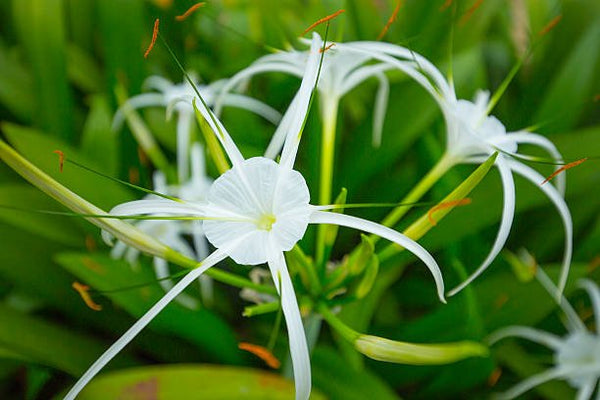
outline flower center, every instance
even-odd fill
[[[258,229],[267,231],[271,231],[272,227],[272,225],[276,222],[276,218],[273,214],[269,213],[268,214],[264,214],[259,217],[256,221],[255,223]]]

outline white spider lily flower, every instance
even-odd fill
[[[155,214],[187,216],[203,219],[203,227],[207,238],[217,249],[179,282],[121,338],[99,358],[69,392],[66,399],[72,399],[98,371],[132,339],[169,302],[194,279],[223,259],[230,257],[239,264],[248,265],[267,264],[280,297],[287,328],[296,389],[296,399],[308,399],[311,391],[311,375],[309,353],[302,321],[291,278],[286,265],[284,252],[290,250],[303,236],[309,224],[333,224],[354,228],[375,234],[394,242],[417,255],[431,271],[435,280],[438,296],[443,300],[444,286],[441,272],[435,260],[423,247],[400,233],[382,225],[351,216],[326,211],[329,206],[313,206],[309,204],[309,191],[303,176],[293,168],[314,85],[318,77],[320,37],[315,32],[311,46],[310,55],[300,87],[284,118],[288,122],[285,142],[279,163],[264,157],[245,159],[219,120],[202,103],[199,109],[221,143],[233,167],[215,180],[208,194],[206,202],[179,202],[168,200],[141,200],[118,205],[112,212],[119,215],[144,214]]]
[[[558,289],[561,293],[566,285],[572,253],[572,217],[563,197],[565,190],[565,175],[558,175],[556,188],[550,184],[540,185],[545,179],[538,172],[517,160],[528,157],[517,154],[518,144],[528,144],[537,146],[548,152],[557,164],[563,164],[562,157],[552,142],[541,135],[524,131],[507,132],[504,126],[496,117],[489,115],[488,92],[478,92],[474,102],[457,99],[452,82],[448,82],[434,65],[426,59],[411,50],[395,45],[378,42],[355,42],[337,45],[338,49],[347,49],[361,53],[400,69],[416,81],[430,93],[441,108],[447,125],[446,151],[442,159],[445,171],[460,163],[481,163],[496,151],[500,153],[496,159],[496,166],[499,171],[504,193],[502,217],[497,235],[491,250],[480,266],[462,283],[450,291],[449,295],[456,294],[477,277],[494,261],[506,242],[514,219],[515,196],[513,172],[537,185],[556,207],[564,225],[565,237],[562,273],[559,279]]]
[[[512,326],[501,329],[490,336],[488,340],[491,344],[507,337],[520,337],[543,345],[554,351],[554,366],[538,374],[528,378],[497,397],[501,399],[512,399],[540,384],[553,379],[564,379],[571,386],[577,390],[577,400],[586,400],[591,397],[600,379],[600,290],[596,283],[586,279],[582,279],[577,283],[588,292],[595,315],[595,333],[587,330],[585,326],[569,303],[563,297],[559,303],[567,318],[565,325],[568,333],[562,337],[547,332],[524,326]],[[556,288],[543,272],[538,271],[538,278],[552,296],[556,293]],[[597,395],[600,396],[600,388]]]
[[[389,82],[384,72],[393,67],[383,63],[371,64],[372,57],[356,51],[338,49],[338,43],[328,42],[325,46],[327,54],[323,61],[320,77],[317,87],[321,100],[321,116],[325,124],[335,124],[336,120],[339,101],[347,93],[363,82],[371,78],[377,79],[379,84],[374,104],[373,135],[373,145],[380,146],[383,124],[388,101],[389,87]],[[218,114],[222,106],[227,105],[225,96],[231,90],[255,75],[270,72],[279,72],[302,77],[309,55],[309,50],[291,50],[278,52],[261,57],[251,65],[230,78],[224,86],[215,108]],[[281,123],[265,153],[265,157],[274,158],[280,150],[285,140],[286,124]],[[302,43],[310,45],[310,40],[300,39]],[[328,131],[328,127],[324,127],[324,131]],[[324,47],[322,42],[319,47]]]
[[[150,107],[166,107],[167,119],[171,118],[174,109],[177,114],[177,167],[179,179],[182,182],[188,179],[189,167],[188,163],[190,135],[194,123],[194,110],[192,106],[192,99],[198,99],[194,89],[187,80],[176,85],[161,76],[151,76],[145,82],[144,86],[155,91],[138,95],[131,98],[117,111],[113,120],[113,130],[119,129],[124,121],[123,107],[141,108]],[[278,123],[281,116],[276,110],[261,102],[248,96],[232,93],[228,93],[219,97],[223,105],[245,109],[262,117],[274,124]],[[213,105],[221,89],[225,84],[227,80],[221,80],[205,85],[195,84],[200,93],[209,106]]]
[[[137,228],[191,259],[202,260],[209,254],[208,245],[202,229],[202,221],[190,221],[161,219],[159,220],[141,220],[133,223]],[[193,143],[191,151],[191,175],[189,180],[180,185],[167,185],[166,178],[162,172],[156,170],[153,177],[154,191],[163,194],[189,201],[204,201],[213,180],[206,176],[203,148],[199,143]],[[119,240],[112,249],[111,254],[114,258],[124,258],[133,266],[137,265],[140,251],[134,247],[129,246]],[[170,274],[168,262],[161,257],[153,257],[153,264],[155,272],[160,284],[166,292],[173,287],[172,280],[167,279]],[[199,278],[202,297],[205,303],[210,303],[212,299],[212,280],[207,275]],[[185,294],[181,294],[176,300],[181,304],[189,308],[195,309],[199,307],[197,300]],[[157,195],[149,194],[145,199],[159,199]],[[192,245],[186,240],[187,235],[192,237]]]

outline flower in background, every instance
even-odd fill
[[[287,121],[285,141],[279,163],[265,157],[244,158],[224,127],[202,101],[199,109],[221,143],[233,167],[215,180],[205,202],[177,201],[164,199],[135,201],[119,205],[112,210],[112,214],[121,215],[158,214],[177,217],[185,216],[202,220],[205,235],[216,250],[183,278],[92,365],[66,396],[67,400],[74,398],[84,386],[176,296],[191,282],[209,268],[228,257],[243,265],[267,264],[280,297],[287,328],[296,389],[296,399],[308,399],[311,388],[311,375],[309,354],[301,317],[292,282],[284,256],[303,236],[309,224],[332,224],[354,228],[375,234],[394,242],[417,255],[433,274],[439,298],[443,300],[444,287],[441,272],[435,260],[423,247],[400,233],[384,226],[355,217],[327,211],[332,206],[313,206],[309,204],[309,191],[303,176],[293,168],[314,85],[318,78],[320,36],[314,34],[309,57],[300,88],[282,121]]]
[[[174,109],[178,115],[177,124],[177,169],[180,182],[187,181],[189,173],[189,148],[191,133],[194,122],[194,110],[192,106],[192,99],[198,99],[194,89],[187,80],[176,85],[161,76],[150,76],[145,83],[145,87],[155,90],[156,92],[145,93],[132,97],[116,113],[113,122],[113,130],[119,129],[124,121],[123,107],[141,108],[148,107],[166,107],[167,119],[171,117]],[[232,93],[228,93],[219,97],[224,106],[236,107],[248,110],[264,118],[273,124],[277,124],[280,119],[280,115],[276,110],[257,100],[243,95]],[[200,93],[209,106],[213,105],[215,100],[226,81],[221,80],[205,85],[195,84]]]
[[[137,228],[184,255],[195,260],[203,260],[208,254],[208,245],[202,229],[202,221],[192,221],[161,219],[156,220],[146,219],[134,223]],[[213,181],[206,175],[203,148],[199,143],[193,143],[191,150],[191,177],[181,185],[167,185],[165,174],[160,171],[154,171],[154,192],[190,201],[203,201]],[[137,265],[140,251],[134,247],[129,246],[121,241],[117,241],[110,254],[117,259],[123,257],[133,266]],[[167,291],[173,287],[172,280],[168,279],[170,273],[167,261],[159,257],[153,257],[153,265],[161,286]],[[212,280],[207,276],[199,277],[202,298],[206,306],[212,302]],[[189,308],[196,309],[199,305],[197,300],[183,293],[175,299],[181,304]],[[144,199],[159,199],[157,195],[150,194]],[[192,237],[192,244],[187,239],[188,235]]]
[[[559,304],[567,318],[565,325],[568,332],[562,337],[543,331],[523,326],[512,326],[504,328],[492,334],[488,340],[492,344],[507,337],[521,337],[545,346],[554,351],[554,366],[521,382],[497,397],[501,399],[512,399],[536,386],[553,379],[564,379],[577,390],[577,400],[586,400],[590,398],[594,391],[600,378],[600,290],[595,282],[583,279],[579,281],[579,286],[587,291],[591,301],[595,317],[595,333],[588,331],[583,323],[566,299],[562,298]],[[554,298],[556,289],[550,280],[542,271],[538,271],[537,275],[540,281]]]
[[[503,212],[498,233],[491,250],[480,266],[461,284],[449,292],[449,296],[455,294],[471,282],[487,268],[500,252],[507,240],[514,219],[515,203],[515,195],[513,173],[520,175],[540,188],[556,207],[563,222],[565,234],[565,248],[562,271],[558,285],[559,293],[563,290],[566,284],[572,253],[572,220],[570,212],[563,197],[565,189],[565,175],[560,175],[556,186],[541,185],[545,178],[532,168],[524,164],[519,160],[531,158],[517,153],[518,144],[528,144],[537,146],[548,152],[557,164],[563,164],[562,157],[552,142],[541,135],[524,131],[507,132],[504,126],[496,117],[489,115],[495,99],[490,104],[488,93],[480,91],[473,102],[457,99],[452,82],[448,82],[437,68],[425,58],[409,49],[387,43],[375,42],[356,42],[337,45],[339,50],[346,49],[360,53],[399,69],[406,73],[428,91],[439,105],[446,121],[446,152],[438,164],[438,177],[455,165],[462,163],[481,163],[496,151],[500,152],[495,162],[500,175],[504,193]]]

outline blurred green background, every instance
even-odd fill
[[[347,11],[332,24],[332,40],[375,40],[396,5],[396,1],[212,1],[181,23],[174,20],[195,2],[179,0],[4,0],[0,2],[0,118],[3,137],[39,167],[88,200],[105,209],[140,196],[128,188],[73,167],[58,173],[56,148],[99,171],[127,180],[138,175],[140,185],[150,187],[152,167],[138,157],[137,144],[128,130],[111,131],[112,116],[117,108],[114,87],[120,81],[131,95],[141,93],[144,79],[157,73],[179,83],[183,78],[163,46],[157,45],[148,59],[143,59],[155,18],[161,18],[161,32],[188,70],[209,82],[230,76],[267,52],[266,47],[286,48],[315,20],[342,8]],[[539,124],[538,132],[552,139],[567,160],[600,156],[600,4],[597,0],[485,0],[467,21],[460,19],[477,1],[457,1],[456,15],[440,1],[406,0],[384,40],[410,47],[446,70],[451,58],[458,97],[470,99],[479,87],[494,91],[545,25],[559,14],[563,20],[538,42],[493,113],[511,130]],[[80,219],[0,209],[0,398],[45,399],[61,393],[163,293],[158,284],[106,294],[97,300],[104,308],[98,313],[87,308],[70,285],[77,280],[101,289],[117,289],[153,280],[149,259],[136,271],[125,262],[111,259],[97,229]],[[138,379],[151,386],[153,377],[173,389],[172,398],[237,398],[240,384],[248,388],[248,398],[291,398],[292,384],[267,373],[261,361],[237,349],[238,341],[265,343],[273,326],[274,314],[249,319],[240,316],[244,306],[237,289],[216,284],[214,307],[193,312],[173,303],[106,369],[117,373],[97,382],[81,398],[107,398]],[[372,294],[344,308],[342,316],[355,329],[398,340],[432,342],[468,339],[480,340],[493,330],[509,324],[536,325],[558,334],[565,332],[555,306],[536,281],[520,282],[501,256],[476,283],[445,305],[438,304],[429,275],[420,267],[404,269],[413,260],[403,254],[383,264]],[[381,148],[371,147],[372,101],[377,82],[363,84],[342,99],[333,189],[348,188],[348,202],[396,202],[424,175],[444,151],[444,122],[436,105],[420,87],[399,73],[390,73],[391,92]],[[446,398],[485,398],[544,368],[552,354],[525,342],[505,341],[493,348],[491,357],[437,367],[401,366],[366,360],[341,344],[324,328],[312,355],[314,390],[331,399]],[[497,173],[492,172],[472,195],[473,205],[457,209],[421,242],[439,258],[448,288],[454,286],[486,256],[499,223],[502,196]],[[577,277],[596,276],[600,249],[600,173],[595,159],[567,172],[567,200],[573,215],[575,255],[566,294],[579,312],[589,316],[587,298],[574,288]],[[557,212],[536,187],[517,178],[517,215],[506,248],[515,251],[525,246],[555,279],[563,250],[563,230]],[[246,156],[260,155],[275,129],[259,118],[240,110],[226,110],[222,119]],[[0,204],[35,210],[63,210],[60,206],[0,164]],[[249,93],[284,112],[299,83],[297,79],[274,73],[254,79]],[[317,187],[320,128],[317,112],[312,112],[305,132],[297,166],[312,187]],[[172,162],[175,154],[175,124],[164,119],[164,109],[149,109],[141,112]],[[464,178],[473,167],[454,168],[431,192],[428,199],[439,199]],[[530,392],[530,398],[563,399],[573,395],[567,384],[553,381]],[[335,260],[359,243],[357,231],[341,230],[334,252]],[[362,209],[351,212],[376,220],[386,215],[383,209]],[[118,371],[126,367],[151,365],[134,378]],[[284,333],[274,351],[281,360],[288,354]],[[224,265],[239,274],[248,274],[248,267]],[[311,235],[301,243],[307,252],[311,250]],[[400,229],[420,214],[411,213]],[[183,372],[173,364],[187,364]]]

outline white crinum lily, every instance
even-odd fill
[[[558,175],[556,187],[551,184],[541,185],[545,178],[536,171],[518,160],[528,156],[517,155],[518,144],[528,144],[537,146],[548,152],[557,164],[563,163],[562,157],[552,142],[541,135],[524,131],[507,132],[504,126],[496,117],[489,115],[488,92],[478,92],[474,102],[457,99],[452,82],[448,82],[437,68],[425,58],[411,50],[395,45],[378,42],[356,42],[336,45],[339,51],[347,50],[361,53],[401,70],[416,81],[430,93],[442,110],[447,125],[446,151],[440,163],[444,172],[459,163],[481,163],[496,151],[500,151],[495,164],[499,171],[504,193],[502,217],[497,235],[491,250],[483,262],[465,281],[449,292],[449,296],[455,294],[479,276],[493,261],[502,249],[507,240],[514,218],[515,196],[513,172],[537,185],[556,207],[563,222],[565,234],[565,247],[562,272],[559,280],[558,288],[561,293],[566,284],[572,253],[572,217],[564,199],[565,185],[565,175]]]
[[[102,367],[143,329],[148,322],[194,279],[217,263],[228,257],[243,265],[267,264],[280,297],[287,328],[296,389],[296,399],[308,399],[311,388],[311,376],[309,354],[302,321],[291,278],[287,269],[284,252],[290,250],[303,236],[309,224],[333,224],[354,228],[375,234],[394,242],[417,255],[429,268],[436,282],[438,296],[443,300],[444,287],[441,272],[435,260],[423,247],[405,236],[387,227],[355,217],[326,211],[329,207],[309,205],[309,191],[303,176],[293,168],[314,85],[318,75],[320,37],[314,33],[309,57],[300,87],[283,120],[290,120],[284,146],[279,163],[264,157],[245,159],[219,120],[202,103],[199,109],[221,143],[233,166],[214,182],[209,192],[206,202],[194,202],[163,200],[141,200],[119,205],[112,212],[119,215],[152,214],[187,216],[203,219],[203,226],[207,238],[217,249],[179,282],[152,308],[94,363],[68,394],[66,399],[72,399]]]
[[[149,219],[134,222],[137,228],[191,259],[202,260],[208,255],[208,245],[202,229],[202,221],[192,221],[161,219],[155,220]],[[159,193],[189,201],[204,201],[213,180],[206,175],[203,148],[199,143],[193,143],[190,154],[191,164],[191,176],[187,181],[179,185],[168,185],[164,174],[160,171],[155,171],[153,178],[154,191]],[[121,241],[117,241],[110,254],[115,258],[123,257],[133,266],[137,265],[140,251],[134,247],[129,246]],[[172,281],[167,278],[171,275],[167,261],[159,257],[153,257],[153,264],[156,275],[162,287],[167,291],[173,287]],[[200,282],[203,301],[210,303],[212,299],[212,280],[207,276],[200,276]],[[182,294],[175,299],[181,304],[189,308],[198,308],[199,304],[195,298]],[[160,199],[157,195],[149,194],[145,199]],[[188,235],[192,237],[192,244],[187,239]]]
[[[138,95],[130,98],[125,106],[136,108],[153,107],[166,107],[167,119],[171,117],[173,110],[177,112],[177,169],[180,182],[187,180],[189,171],[189,147],[191,132],[194,122],[194,110],[192,106],[192,99],[198,99],[194,89],[187,80],[176,85],[161,76],[151,76],[146,81],[144,86],[155,91]],[[229,93],[219,96],[220,92],[227,80],[220,80],[206,85],[195,84],[207,104],[212,107],[218,96],[224,106],[242,108],[261,116],[273,124],[277,124],[280,119],[280,115],[277,111],[265,104],[253,98],[239,94]],[[124,120],[123,106],[115,115],[113,122],[113,129],[119,129]]]
[[[492,344],[506,337],[520,337],[538,343],[551,349],[554,353],[554,366],[538,374],[528,378],[497,397],[501,399],[512,399],[536,386],[553,379],[564,379],[577,391],[577,400],[586,400],[591,397],[600,379],[600,290],[595,282],[585,279],[579,281],[579,286],[585,289],[590,297],[595,316],[595,333],[588,331],[585,326],[571,306],[563,297],[559,303],[566,317],[566,324],[567,334],[562,337],[547,332],[524,326],[512,326],[501,329],[490,336],[489,340]],[[538,270],[538,278],[552,296],[556,294],[556,288],[545,274]],[[600,396],[600,388],[596,396]]]

